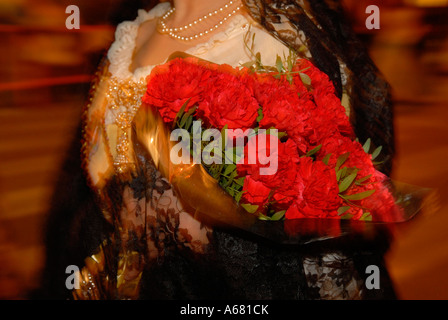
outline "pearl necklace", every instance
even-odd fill
[[[172,15],[175,10],[175,8],[170,9],[168,12],[159,19],[159,26],[158,31],[163,34],[167,34],[172,38],[184,41],[189,41],[197,39],[206,35],[212,32],[218,28],[233,15],[240,10],[240,6],[237,6],[233,11],[229,13],[221,20],[214,26],[199,33],[188,36],[182,36],[178,34],[181,32],[187,30],[192,27],[203,22],[208,18],[223,12],[231,6],[235,2],[232,0],[226,4],[222,7],[203,16],[181,27],[168,28],[166,24],[166,20]]]

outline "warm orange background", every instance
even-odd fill
[[[37,286],[44,259],[43,228],[54,183],[65,152],[79,119],[81,108],[86,98],[89,79],[101,54],[113,40],[113,26],[119,18],[118,12],[122,13],[137,1],[121,0],[70,1],[48,0],[0,0],[0,250],[0,299],[26,299],[29,292]],[[369,47],[372,57],[393,87],[398,155],[395,162],[394,179],[419,186],[438,189],[441,201],[439,209],[431,215],[419,217],[402,227],[387,257],[388,266],[400,299],[448,299],[448,195],[448,85],[448,0],[414,0],[374,1],[346,0],[347,9],[357,31]],[[71,4],[77,4],[81,11],[81,29],[68,31],[65,27],[65,7]],[[381,29],[368,31],[365,26],[365,8],[372,3],[378,5],[381,11]]]

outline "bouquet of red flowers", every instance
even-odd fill
[[[201,164],[206,170],[238,205],[263,220],[310,218],[347,219],[370,221],[399,221],[402,214],[387,186],[388,178],[375,169],[375,160],[381,151],[381,147],[371,150],[370,140],[360,143],[356,138],[345,109],[336,95],[334,87],[328,76],[319,70],[309,60],[290,58],[277,60],[276,66],[271,68],[247,67],[234,68],[227,65],[219,65],[189,57],[174,59],[153,69],[147,80],[147,90],[142,102],[156,109],[171,132],[171,141],[182,141],[171,149],[171,162],[190,161]]]

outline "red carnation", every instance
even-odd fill
[[[310,113],[310,119],[313,121],[310,127],[314,128],[314,134],[311,138],[310,144],[319,145],[322,139],[329,137],[338,132],[345,136],[354,137],[354,131],[344,108],[341,103],[340,99],[336,96],[334,86],[328,76],[313,65],[309,60],[303,59],[298,59],[294,71],[299,71],[309,76],[311,80],[312,94],[312,98],[315,104],[314,109],[310,104],[307,109]],[[299,75],[294,76],[294,83],[298,86],[303,84]]]
[[[297,164],[300,160],[296,145],[291,139],[284,143],[277,139],[277,146],[271,145],[269,135],[263,135],[266,140],[266,146],[263,148],[259,147],[260,135],[251,138],[245,148],[244,157],[241,162],[237,165],[238,174],[241,176],[250,176],[252,180],[259,182],[268,189],[272,191],[270,201],[278,203],[278,206],[284,206],[290,203],[301,191],[302,185],[297,182]],[[256,149],[256,164],[251,164],[248,163],[250,157],[249,152]],[[265,157],[271,157],[277,161],[277,167],[273,166],[272,163],[262,164],[262,162],[267,162]],[[271,170],[262,175],[262,168],[267,169],[271,164]]]
[[[241,199],[242,203],[248,203],[252,205],[258,205],[260,212],[267,202],[272,189],[267,188],[262,182],[257,181],[253,179],[249,176],[247,176],[244,181],[244,185],[243,188],[244,192]]]
[[[389,189],[387,183],[389,178],[377,170],[372,178],[375,182],[374,187],[376,191],[373,195],[363,200],[363,206],[367,208],[371,212],[373,221],[386,222],[395,222],[404,220],[404,216],[403,209],[397,205],[395,199]]]
[[[147,90],[143,98],[143,102],[156,107],[159,111],[165,122],[172,122],[183,105],[190,99],[189,103],[185,110],[186,111],[200,100],[200,96],[204,89],[201,85],[213,74],[210,70],[198,64],[198,60],[193,58],[182,59],[178,58],[160,66],[156,66],[147,78]]]
[[[326,87],[313,90],[313,95],[317,108],[313,110],[312,117],[314,119],[316,127],[324,127],[329,125],[343,135],[354,138],[354,131],[344,108],[341,104],[340,99],[331,91]]]
[[[298,59],[293,69],[294,72],[300,72],[304,74],[308,75],[311,80],[311,86],[313,90],[322,90],[326,92],[333,93],[335,92],[334,86],[327,74],[318,69],[312,62],[306,59]],[[299,74],[294,75],[294,82],[299,85],[299,84],[303,84]]]
[[[244,151],[244,157],[236,167],[240,176],[251,175],[255,180],[263,182],[267,186],[271,188],[287,188],[293,184],[295,180],[296,166],[300,159],[297,151],[297,147],[291,139],[283,143],[275,136],[264,134],[260,134],[251,138],[246,145]],[[264,164],[261,162],[267,162],[269,156],[276,161],[276,166],[272,163]],[[256,164],[250,164],[248,160],[252,157],[256,160]],[[277,145],[270,145],[271,138],[276,139]],[[260,141],[266,141],[266,145],[262,147]],[[256,149],[256,155],[248,154]],[[262,168],[266,170],[265,175],[262,171]]]
[[[309,157],[305,157],[300,159],[298,177],[300,177],[300,181],[304,186],[302,197],[297,199],[293,205],[286,211],[286,219],[307,218],[338,218],[337,211],[342,204],[342,200],[339,196],[339,187],[336,178],[335,170],[326,165],[320,161],[314,161]]]
[[[376,170],[372,162],[371,155],[365,152],[361,144],[339,134],[336,134],[331,137],[327,137],[322,143],[322,147],[318,155],[318,159],[323,159],[327,154],[331,154],[328,165],[334,168],[339,157],[345,153],[349,153],[349,157],[341,167],[357,168],[359,177],[363,177],[374,174]]]
[[[302,89],[290,84],[284,79],[276,79],[270,75],[258,77],[259,82],[255,87],[255,94],[262,107],[263,117],[260,123],[260,127],[267,129],[273,127],[282,132],[287,133],[290,138],[294,140],[302,154],[306,153],[308,147],[307,138],[311,133],[308,121],[309,117],[308,109],[314,105],[311,100],[304,87]]]
[[[198,109],[198,116],[204,120],[208,124],[215,128],[222,129],[226,124],[229,129],[240,129],[244,130],[252,127],[255,123],[258,113],[259,105],[257,101],[253,96],[252,90],[243,83],[239,77],[231,73],[225,72],[218,70],[212,76],[202,83],[204,90],[201,102]]]

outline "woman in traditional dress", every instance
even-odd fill
[[[114,41],[98,71],[82,123],[82,137],[73,147],[73,157],[67,161],[49,224],[47,269],[45,275],[44,294],[49,297],[73,297],[77,299],[344,299],[393,298],[394,294],[384,264],[383,256],[388,244],[387,236],[367,241],[363,239],[317,241],[313,244],[283,245],[241,230],[221,229],[197,218],[183,204],[172,185],[160,174],[150,156],[133,140],[132,126],[146,88],[146,78],[154,67],[163,63],[176,51],[215,63],[237,67],[253,59],[253,52],[260,52],[263,64],[274,64],[277,56],[288,55],[291,49],[297,56],[310,60],[330,78],[361,141],[371,138],[374,145],[383,146],[383,172],[389,174],[394,150],[392,117],[389,88],[368,56],[366,50],[352,32],[338,0],[293,0],[289,1],[263,0],[220,0],[211,2],[203,0],[176,0],[159,3],[149,11],[139,10],[137,19],[118,24]],[[365,286],[366,266],[376,264],[381,270],[381,290],[368,290]],[[81,288],[70,291],[65,287],[66,269],[70,264],[81,268]],[[248,39],[253,39],[252,50],[248,50]],[[81,159],[75,158],[80,147],[82,151]]]

